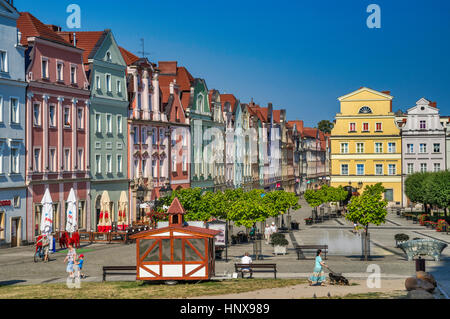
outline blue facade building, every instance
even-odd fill
[[[20,45],[20,35],[16,26],[19,13],[13,6],[11,1],[0,0],[0,246],[19,246],[26,238],[25,234],[26,228],[26,207],[25,168],[25,97],[27,84],[25,80],[25,48]]]

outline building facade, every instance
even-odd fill
[[[336,114],[336,124],[331,133],[331,186],[351,187],[355,191],[362,192],[366,185],[373,185],[381,181],[386,190],[384,196],[390,205],[402,205],[402,183],[401,140],[400,131],[395,121],[395,115],[392,111],[392,97],[388,91],[380,92],[363,87],[357,90],[339,98],[340,104],[340,112]]]
[[[94,231],[98,230],[102,208],[101,198],[104,192],[111,199],[107,208],[112,223],[117,223],[119,206],[123,199],[127,197],[129,185],[127,173],[128,161],[128,133],[127,122],[129,106],[126,79],[126,70],[127,66],[111,30],[107,29],[103,31],[68,33],[70,32],[59,32],[67,41],[84,50],[83,63],[90,85],[91,102],[89,116],[89,166],[91,175],[90,194],[90,204],[91,212],[88,222],[88,229]]]
[[[45,25],[30,13],[21,13],[17,26],[22,33],[21,44],[27,47],[26,54],[27,97],[26,116],[26,179],[28,195],[27,200],[27,240],[32,243],[41,232],[40,227],[42,212],[41,201],[47,188],[53,201],[53,231],[65,230],[69,192],[73,188],[76,194],[80,229],[87,229],[90,181],[89,170],[89,97],[88,82],[83,69],[82,60],[83,51],[75,47],[57,34],[58,27]]]
[[[27,84],[25,80],[25,47],[21,45],[21,35],[16,27],[17,21],[20,16],[18,12],[13,6],[11,1],[0,0],[0,229],[0,246],[20,246],[26,239],[26,202],[25,173],[25,118],[26,88]]]
[[[436,104],[431,102],[424,98],[420,98],[414,107],[408,109],[406,121],[401,129],[402,139],[402,170],[403,190],[405,180],[408,175],[417,172],[436,172],[446,169],[446,134],[444,126],[440,122],[439,110],[437,109]],[[403,204],[408,207],[411,203],[403,191]]]

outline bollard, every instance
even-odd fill
[[[416,261],[416,272],[421,271],[425,272],[426,271],[425,268],[425,259],[423,259],[419,256],[418,260],[417,258]]]

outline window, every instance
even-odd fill
[[[107,92],[112,92],[111,83],[111,76],[110,74],[106,74],[106,88]]]
[[[172,172],[176,172],[177,170],[177,168],[176,155],[172,155]]]
[[[159,134],[159,142],[161,146],[164,142],[164,130],[162,129],[160,129]]]
[[[371,114],[372,112],[373,111],[369,108],[371,107],[365,106],[364,106],[359,110],[359,114]]]
[[[142,128],[141,136],[141,140],[142,144],[146,144],[146,128]]]
[[[107,126],[107,132],[108,134],[112,134],[112,116],[111,114],[107,114],[106,116]]]
[[[41,160],[40,158],[41,154],[41,150],[39,148],[35,148],[34,151],[34,168],[33,166],[34,172],[40,172],[41,170],[41,165],[40,167]]]
[[[364,153],[364,143],[357,143],[356,145],[357,153]]]
[[[5,143],[1,141],[0,142],[0,174],[4,174],[3,165],[3,156]]]
[[[393,201],[393,189],[386,189],[384,195],[385,200],[388,201]]]
[[[375,153],[382,153],[383,151],[383,143],[377,143],[379,142],[375,143]]]
[[[106,61],[111,62],[112,61],[111,54],[109,51],[106,53]]]
[[[49,151],[49,171],[51,172],[55,172],[56,170],[56,149],[54,148],[50,148]]]
[[[369,132],[369,123],[363,123],[363,132]]]
[[[434,143],[433,145],[433,149],[434,153],[440,153],[440,144],[438,143]]]
[[[396,164],[389,164],[388,167],[388,174],[391,175],[396,175]]]
[[[122,134],[123,131],[122,126],[122,117],[121,115],[117,115],[117,130],[118,134]]]
[[[78,170],[82,171],[83,169],[84,171],[84,163],[83,148],[82,150],[81,148],[77,150],[77,156]]]
[[[70,127],[70,107],[64,107],[64,126],[69,127]]]
[[[121,82],[119,79],[117,82],[117,93],[120,94],[122,93],[122,87]]]
[[[421,163],[420,166],[420,171],[423,172],[427,172],[427,163]]]
[[[341,153],[344,154],[348,153],[348,143],[341,143]]]
[[[95,115],[96,123],[96,131],[97,133],[101,133],[101,114],[96,113],[98,114]]]
[[[348,168],[348,164],[341,164],[341,175],[348,175],[349,173]]]
[[[61,82],[65,79],[63,77],[63,72],[64,64],[61,62],[57,62],[57,81]]]
[[[349,132],[356,132],[356,123],[350,123],[349,126]]]
[[[413,174],[414,172],[414,164],[412,163],[408,163],[407,166],[407,174]]]
[[[420,128],[421,130],[426,129],[426,121],[424,120],[420,120],[419,124],[420,126]]]
[[[3,98],[4,97],[0,96],[0,122],[3,122]]]
[[[71,82],[72,84],[76,84],[77,83],[76,70],[77,70],[76,66],[71,66]]]
[[[41,108],[39,103],[35,103],[34,105],[33,103],[33,122],[34,126],[40,126],[41,124]]]
[[[375,175],[383,175],[383,164],[376,164],[375,167]]]
[[[382,130],[382,123],[376,123],[376,132],[381,132]]]
[[[364,175],[364,164],[357,164],[357,175]]]
[[[14,208],[20,208],[21,200],[20,196],[14,196],[13,201]]]
[[[139,140],[138,129],[139,128],[135,127],[133,129],[134,135],[133,133],[134,137],[134,144],[137,145],[139,144]]]
[[[440,170],[440,163],[434,163],[434,172],[439,172]]]
[[[157,178],[157,172],[156,168],[157,164],[155,159],[153,159],[152,162],[152,177]]]
[[[7,52],[3,51],[0,51],[0,72],[8,73],[7,56]]]
[[[117,173],[119,173],[119,174],[123,172],[123,156],[119,154],[118,156],[117,154]]]
[[[152,144],[155,145],[157,144],[156,138],[157,140],[156,130],[154,127],[152,130]]]
[[[42,60],[42,77],[43,79],[47,79],[49,78],[48,71],[48,59],[44,58]]]
[[[64,170],[66,171],[70,171],[70,149],[64,149]]]
[[[82,108],[78,108],[77,111],[77,128],[80,129],[84,129],[84,109]]]
[[[143,160],[142,161],[142,176],[146,177],[147,175],[147,160],[145,159]]]
[[[49,126],[52,127],[56,127],[56,106],[54,105],[50,105],[49,108]]]
[[[414,153],[414,145],[412,144],[407,144],[407,153],[412,154],[410,153]]]
[[[19,103],[17,98],[12,98],[10,99],[11,115],[11,122],[15,124],[19,124],[20,121],[19,116]]]
[[[396,151],[396,143],[390,142],[392,143],[388,143],[388,152],[391,153],[395,153]]]
[[[107,173],[110,174],[112,173],[112,157],[111,155],[107,155],[106,157],[107,163]]]
[[[187,170],[187,159],[186,155],[183,155],[182,159],[183,161],[183,168],[182,168],[185,173]]]
[[[80,200],[78,202],[78,226],[81,230],[82,229],[85,227],[86,213],[86,201]]]
[[[96,174],[101,174],[101,155],[97,155],[95,156],[96,160]]]
[[[141,93],[138,93],[137,96],[137,106],[138,110],[141,110],[142,106],[141,101],[142,100],[141,97]]]
[[[19,148],[16,146],[12,146],[11,149],[11,173],[15,174],[19,174],[20,173],[19,160]]]
[[[420,149],[420,153],[426,153],[427,151],[426,145],[425,143],[421,143],[420,146],[419,151]]]
[[[96,78],[96,88],[97,90],[101,90],[101,83],[100,76],[97,75]]]

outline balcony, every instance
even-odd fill
[[[134,110],[129,110],[129,119],[134,120],[152,120],[153,115],[151,111],[147,111],[136,109]]]

